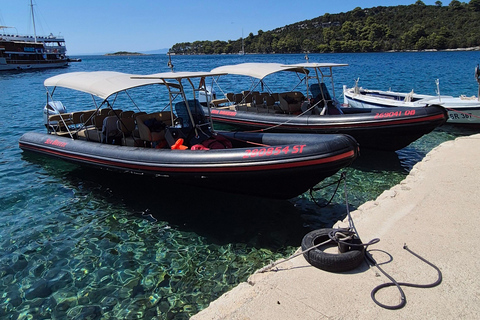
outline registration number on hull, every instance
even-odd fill
[[[281,146],[265,148],[247,149],[244,154],[243,158],[250,158],[268,156],[283,154],[287,155],[288,154],[292,154],[303,153],[303,148],[307,145],[295,145],[293,146]]]
[[[449,118],[451,120],[457,120],[468,119],[472,119],[472,115],[471,113],[457,112],[448,112]]]
[[[404,111],[398,111],[386,112],[376,113],[375,117],[373,118],[377,119],[390,118],[395,117],[399,117],[403,115],[407,116],[411,116],[415,115],[415,110],[406,110]]]

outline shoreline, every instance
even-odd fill
[[[404,53],[417,52],[419,53],[424,52],[451,52],[474,51],[480,51],[480,46],[476,46],[474,47],[463,48],[447,49],[441,50],[435,49],[413,50],[396,50],[382,51],[360,52],[307,52],[285,53],[278,53],[274,52],[270,53],[250,53],[246,52],[242,55],[263,55],[286,54],[357,54],[380,53],[399,53],[406,52]],[[174,55],[185,56],[208,56],[229,55],[233,55],[233,56],[237,55],[242,56],[237,53],[231,53],[209,54],[188,54],[178,53],[172,52],[171,55],[176,56]]]
[[[442,143],[427,154],[423,160],[415,165],[406,178],[397,185],[383,192],[376,200],[365,203],[351,214],[363,242],[380,237],[380,242],[369,249],[375,259],[382,264],[382,268],[398,281],[420,284],[432,283],[436,278],[436,271],[401,248],[406,243],[414,251],[436,265],[443,274],[443,282],[438,286],[427,289],[404,287],[407,303],[405,307],[395,311],[382,308],[371,300],[370,294],[377,285],[390,281],[375,268],[364,262],[357,269],[342,273],[330,273],[310,266],[301,255],[281,265],[274,271],[252,274],[249,279],[223,295],[191,319],[197,320],[210,319],[356,319],[389,318],[393,319],[430,318],[476,318],[480,310],[480,291],[472,284],[480,282],[480,276],[477,271],[480,267],[475,247],[467,244],[467,235],[475,234],[480,221],[480,192],[477,179],[480,175],[480,133]],[[396,305],[399,301],[399,291],[387,289],[377,293],[377,299],[388,305]],[[336,227],[346,227],[346,222],[337,222]]]
[[[386,51],[364,52],[341,52],[337,54],[342,54],[346,53],[351,54],[385,53],[399,53],[406,52],[404,53],[419,52],[417,53],[426,52],[461,52],[480,51],[480,46],[474,47],[462,48],[439,50],[434,49],[418,50],[396,50]],[[106,54],[98,53],[92,53],[74,54],[69,56],[139,56],[162,55],[168,55],[168,51],[167,53],[159,53],[149,54],[145,53],[131,54],[126,54],[104,53]],[[234,56],[239,54],[237,53],[208,54],[193,54],[171,53],[172,56],[218,56],[225,55]],[[284,55],[301,54],[305,54],[305,52],[299,52],[297,53],[246,53],[243,55]],[[309,52],[306,54],[326,54],[328,53],[313,52]],[[334,54],[333,52],[328,54]]]

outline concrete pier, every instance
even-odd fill
[[[279,265],[274,271],[253,274],[249,279],[211,303],[209,307],[191,318],[195,320],[214,319],[380,319],[478,319],[480,315],[480,253],[479,237],[480,219],[480,134],[445,142],[434,149],[420,162],[416,164],[404,181],[379,196],[376,200],[365,203],[352,213],[353,220],[363,243],[378,237],[381,241],[367,249],[386,272],[399,282],[422,284],[433,283],[437,278],[437,271],[403,249],[404,244],[439,268],[443,275],[443,283],[433,288],[419,288],[403,287],[407,302],[405,307],[397,310],[388,310],[377,305],[371,298],[371,291],[378,285],[390,281],[374,267],[365,262],[357,269],[343,273],[329,273],[309,265],[302,255]],[[397,305],[400,301],[400,295],[394,286],[378,291],[376,298],[386,305]],[[338,222],[337,226],[348,226],[347,222]]]

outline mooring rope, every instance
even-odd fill
[[[341,181],[346,179],[346,173],[342,172],[340,178],[336,181],[324,186],[314,188],[310,188],[309,192],[312,200],[316,205],[322,208],[323,208],[329,205],[333,200],[333,199],[337,193],[338,189],[340,185]],[[323,189],[336,184],[338,184],[337,185],[331,197],[327,203],[323,205],[319,204],[313,195],[313,192]]]
[[[302,250],[286,258],[276,262],[273,262],[266,266],[258,270],[257,273],[262,273],[266,272],[271,271],[271,269],[282,263],[286,262],[298,256],[308,252],[323,245],[327,244],[330,242],[342,243],[347,244],[351,246],[363,246],[366,248],[370,245],[377,243],[380,240],[376,239],[364,244],[354,244],[344,242],[347,240],[352,239],[353,235],[358,235],[355,229],[348,205],[348,198],[346,186],[346,173],[342,171],[341,177],[336,183],[340,183],[343,179],[344,183],[345,195],[347,205],[346,208],[350,227],[347,229],[341,229],[335,230],[329,234],[329,239],[304,250]],[[340,240],[337,235],[344,236]],[[349,230],[355,230],[353,233]],[[336,192],[338,188],[338,185],[335,191]],[[329,184],[331,185],[335,183]]]
[[[346,173],[343,171],[341,178],[336,182],[344,181],[344,187],[345,197],[347,216],[349,227],[345,229],[332,230],[329,234],[329,239],[304,250],[298,252],[285,259],[275,262],[273,262],[263,268],[258,270],[257,273],[264,273],[270,271],[277,266],[309,251],[331,242],[342,243],[352,247],[355,246],[365,246],[365,259],[379,269],[381,273],[385,275],[391,282],[384,283],[374,288],[371,293],[372,300],[379,306],[386,309],[393,310],[403,308],[406,304],[406,296],[401,286],[420,288],[431,288],[439,285],[442,281],[442,274],[439,268],[427,260],[411,250],[404,244],[403,248],[413,255],[433,268],[437,271],[438,277],[436,281],[430,284],[425,284],[425,285],[402,282],[398,282],[380,267],[367,249],[371,245],[378,243],[381,239],[375,238],[367,243],[356,244],[344,241],[350,240],[354,237],[360,238],[351,215],[348,202],[348,196],[346,184]],[[392,286],[396,286],[401,296],[401,302],[397,305],[387,305],[380,302],[376,299],[376,293],[383,288],[389,287]],[[336,193],[338,186],[335,192]]]
[[[403,282],[398,282],[381,268],[369,252],[366,252],[366,259],[370,260],[380,272],[382,272],[391,282],[384,283],[379,285],[372,290],[371,295],[372,300],[378,305],[383,308],[391,310],[401,309],[405,306],[407,301],[406,296],[401,286],[419,288],[431,288],[439,285],[442,281],[442,274],[439,268],[424,258],[409,249],[405,243],[403,249],[407,250],[410,253],[436,270],[438,274],[438,277],[436,281],[430,284],[421,285]],[[396,286],[401,296],[401,302],[396,305],[389,305],[383,304],[378,301],[375,296],[378,291],[383,288],[389,287],[391,286]]]

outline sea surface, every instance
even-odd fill
[[[209,303],[248,278],[250,274],[274,260],[288,256],[300,246],[302,237],[312,229],[328,227],[346,216],[346,196],[351,210],[376,197],[404,179],[411,168],[440,143],[477,132],[473,129],[444,125],[398,152],[363,152],[353,166],[344,170],[347,178],[334,196],[338,174],[319,184],[320,190],[285,201],[263,199],[192,188],[146,183],[138,177],[129,178],[77,166],[57,160],[22,153],[18,146],[18,138],[26,131],[43,131],[42,109],[46,101],[45,78],[66,72],[106,70],[140,74],[148,74],[169,71],[166,55],[122,57],[81,56],[82,62],[72,63],[69,68],[26,72],[0,73],[1,110],[0,127],[0,319],[186,319],[207,307]],[[374,53],[366,54],[312,54],[308,57],[311,62],[332,62],[350,64],[334,71],[336,97],[341,100],[342,85],[353,86],[356,79],[365,88],[436,94],[435,79],[440,79],[441,95],[477,95],[478,86],[474,77],[474,68],[480,61],[480,51],[463,52]],[[304,54],[291,55],[268,55],[172,56],[172,62],[176,71],[205,71],[221,65],[245,62],[276,62],[288,64],[305,62]],[[69,111],[81,110],[87,99],[75,93],[67,94],[64,103]],[[280,88],[287,85],[280,77],[272,85]],[[147,111],[157,109],[154,98]]]

